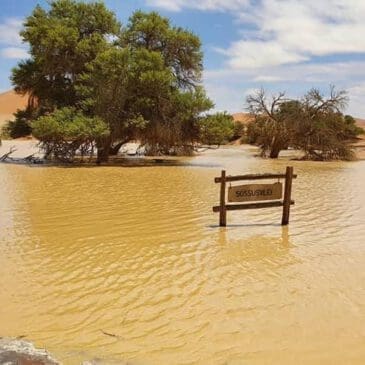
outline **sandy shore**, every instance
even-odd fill
[[[10,157],[17,159],[25,158],[30,155],[34,154],[35,157],[42,158],[43,154],[39,149],[37,145],[38,141],[35,139],[18,139],[14,140],[2,140],[2,143],[0,147],[0,157],[11,150],[9,149],[14,149],[14,151]]]
[[[10,151],[11,147],[16,150],[10,156],[16,160],[24,158],[28,156],[33,154],[37,158],[42,158],[43,154],[40,150],[38,146],[38,141],[35,139],[18,139],[14,140],[2,140],[2,144],[0,147],[0,157],[4,154]],[[353,145],[356,156],[358,160],[365,160],[365,134],[362,139],[361,139]],[[293,157],[292,153],[285,153],[285,150],[280,156],[289,159]],[[232,148],[240,148],[240,145],[236,145]],[[241,145],[243,149],[245,145]],[[134,143],[133,146],[134,149]]]

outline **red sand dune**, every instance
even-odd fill
[[[231,115],[236,123],[236,121],[243,123],[244,124],[246,124],[253,120],[253,116],[251,114],[247,113],[235,113]]]
[[[0,94],[0,126],[7,120],[13,119],[13,114],[19,109],[23,109],[27,106],[28,98],[27,96],[22,96],[17,94],[12,90],[5,92]]]

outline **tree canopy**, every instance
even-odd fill
[[[68,108],[58,109],[52,114],[39,117],[33,124],[33,135],[41,140],[41,147],[46,151],[46,157],[51,157],[64,162],[72,162],[75,157],[77,151],[80,151],[81,157],[88,156],[92,157],[94,151],[96,147],[95,142],[98,139],[107,137],[109,134],[108,126],[101,119],[93,117],[87,117],[81,112],[73,108]]]
[[[114,14],[99,2],[86,3],[73,0],[58,0],[50,2],[50,7],[48,11],[37,5],[30,16],[26,17],[21,35],[24,42],[29,44],[30,59],[23,61],[13,70],[12,79],[16,91],[23,94],[28,93],[32,102],[30,106],[36,107],[40,114],[51,112],[56,108],[76,105],[78,97],[75,87],[81,75],[86,72],[87,64],[93,60],[99,53],[104,51],[111,43],[110,38],[119,36],[121,27]]]
[[[203,143],[207,145],[220,145],[226,143],[231,139],[234,134],[235,126],[232,116],[226,113],[216,113],[202,117],[199,123],[201,132],[201,138]]]
[[[262,155],[277,158],[282,150],[292,147],[303,151],[305,159],[323,160],[338,159],[352,159],[352,152],[348,142],[355,138],[363,131],[356,126],[354,118],[343,115],[343,111],[347,104],[348,100],[346,92],[342,90],[338,91],[331,86],[329,96],[325,96],[318,89],[312,89],[300,100],[286,99],[284,92],[274,96],[269,100],[264,90],[248,96],[247,101],[249,111],[255,116],[255,120],[248,125],[248,142],[257,144],[261,147]]]
[[[122,144],[133,139],[139,139],[149,153],[191,153],[195,144],[201,141],[199,122],[201,114],[214,105],[207,97],[201,83],[202,65],[203,56],[199,37],[187,30],[171,25],[169,20],[154,12],[148,13],[137,10],[123,28],[112,12],[99,2],[82,2],[74,0],[57,0],[50,3],[49,11],[37,6],[25,22],[21,35],[30,46],[30,59],[21,62],[13,71],[12,80],[17,92],[30,94],[29,119],[34,120],[43,115],[53,113],[62,108],[71,108],[89,118],[99,118],[107,125],[109,133],[96,140],[99,161],[106,160],[110,154],[116,153]],[[38,130],[38,137],[42,140],[43,136]]]

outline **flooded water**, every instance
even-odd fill
[[[243,149],[220,149],[188,160],[188,166],[69,168],[0,165],[0,336],[25,336],[40,347],[45,347],[66,364],[79,364],[82,360],[101,358],[103,363],[154,364],[322,364],[365,364],[365,162],[339,163],[291,162],[298,176],[293,185],[293,194],[296,204],[291,210],[290,227],[280,227],[281,208],[247,211],[228,212],[228,227],[218,228],[218,215],[212,212],[212,206],[218,203],[219,186],[212,181],[224,167],[228,174],[283,172],[288,162],[256,159]]]

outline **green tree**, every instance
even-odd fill
[[[135,12],[125,27],[121,27],[114,14],[98,2],[82,2],[74,0],[56,0],[51,2],[49,11],[37,6],[26,20],[21,34],[24,41],[29,43],[31,58],[21,63],[13,71],[12,79],[17,92],[30,94],[30,105],[32,120],[65,107],[76,108],[89,118],[99,118],[107,124],[109,133],[98,137],[96,142],[99,162],[107,160],[109,155],[117,153],[122,144],[132,139],[139,139],[150,153],[189,153],[200,138],[198,121],[201,114],[213,106],[212,102],[208,99],[201,84],[202,60],[201,44],[199,38],[191,32],[171,25],[169,20],[156,13]]]
[[[152,12],[148,13],[140,11],[136,11],[130,18],[126,28],[125,28],[120,41],[121,47],[128,47],[133,50],[140,49],[144,49],[160,53],[166,67],[173,73],[174,79],[174,85],[180,88],[195,88],[197,84],[201,82],[201,75],[203,68],[202,64],[203,56],[201,49],[201,43],[199,37],[191,32],[179,27],[171,26],[169,19],[163,17],[156,12]]]
[[[206,96],[200,84],[202,56],[199,38],[191,33],[170,25],[169,20],[155,13],[146,13],[138,11],[132,15],[120,38],[118,44],[99,55],[93,62],[89,63],[87,72],[83,76],[79,91],[85,98],[82,106],[89,112],[102,118],[108,123],[111,133],[107,140],[100,141],[99,153],[100,160],[106,160],[110,154],[116,153],[123,143],[131,139],[139,139],[146,147],[146,151],[151,154],[168,153],[188,153],[192,151],[194,142],[198,141],[199,133],[197,123],[201,113],[211,108],[213,104]]]
[[[233,117],[225,112],[223,113],[217,113],[206,116],[202,118],[199,123],[201,136],[200,139],[202,143],[209,145],[220,145],[228,142],[232,137],[234,133],[234,128]]]
[[[245,136],[246,127],[245,124],[239,121],[235,121],[234,124],[234,132],[232,138],[232,140],[236,140],[240,139]]]
[[[3,134],[10,137],[11,138],[18,138],[26,136],[28,136],[32,133],[32,129],[29,120],[29,114],[27,110],[23,111],[22,110],[18,110],[14,115],[15,115],[15,120],[8,121],[3,127]]]
[[[324,96],[318,89],[312,89],[301,99],[301,112],[298,116],[293,141],[293,146],[304,151],[306,159],[317,160],[324,160],[339,159],[348,160],[353,158],[353,153],[348,143],[350,139],[356,137],[358,133],[355,128],[351,128],[351,123],[346,121],[346,119],[342,112],[348,103],[348,98],[347,93],[343,90],[338,91],[332,86],[328,97]]]
[[[57,0],[51,2],[48,11],[37,5],[31,15],[26,18],[21,35],[24,42],[29,44],[30,52],[30,59],[20,62],[18,66],[13,69],[12,81],[18,93],[30,95],[30,108],[37,108],[39,116],[46,112],[51,112],[56,108],[68,106],[75,106],[78,100],[75,86],[81,74],[85,73],[87,64],[95,59],[98,54],[106,49],[110,43],[109,38],[120,34],[120,25],[113,14],[101,2],[92,2],[88,3],[72,0]]]

